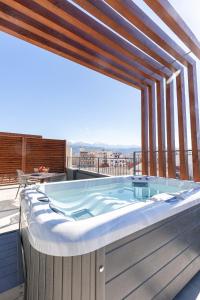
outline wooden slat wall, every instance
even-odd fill
[[[6,136],[0,135],[0,175],[15,175],[17,169],[21,169],[26,172],[33,172],[33,169],[42,165],[49,167],[51,172],[65,172],[66,156],[66,144],[65,140],[57,140],[37,138],[31,138],[23,136]]]
[[[65,163],[66,157],[65,148],[66,144],[64,140],[41,139],[37,139],[37,141],[32,138],[28,138],[27,140],[26,138],[26,160],[25,171],[28,172],[32,172],[34,168],[36,168],[41,165],[45,165],[45,166],[49,167],[51,172],[64,172],[65,170]]]
[[[16,133],[4,132],[0,132],[0,136],[10,136],[14,137],[12,136],[20,137],[24,137],[28,138],[26,137],[35,138],[43,138],[41,137],[43,136],[39,135],[26,134]]]
[[[23,138],[19,137],[0,136],[0,174],[14,174],[16,173],[16,169],[21,169],[22,163],[22,139]]]

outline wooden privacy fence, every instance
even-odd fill
[[[30,137],[14,135],[0,135],[0,183],[15,182],[16,180],[16,170],[20,169],[27,173],[33,172],[33,170],[41,165],[43,165],[50,168],[50,172],[65,172],[66,164],[66,141],[64,140],[45,139],[41,138]]]

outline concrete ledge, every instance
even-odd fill
[[[77,180],[95,178],[109,177],[111,176],[107,175],[90,171],[78,169],[70,168],[68,168],[67,171],[67,180]]]

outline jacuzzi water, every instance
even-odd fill
[[[164,193],[173,196],[182,191],[186,190],[186,188],[191,188],[191,186],[183,185],[179,180],[179,182],[167,179],[151,180],[148,177],[144,178],[136,178],[128,177],[121,181],[115,180],[115,182],[107,180],[102,180],[97,183],[99,184],[92,185],[91,182],[87,181],[80,186],[74,186],[59,190],[54,190],[47,192],[50,202],[50,207],[58,212],[62,213],[67,217],[74,220],[78,220],[90,218],[104,213],[109,212],[134,203],[151,201],[153,196]]]

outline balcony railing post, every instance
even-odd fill
[[[136,175],[136,152],[133,152],[133,175]]]
[[[98,158],[97,171],[99,174],[99,156]]]

